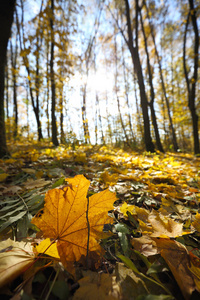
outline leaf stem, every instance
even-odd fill
[[[45,300],[49,300],[48,299],[53,288],[57,278],[59,274],[60,270],[58,269],[52,283],[47,294],[45,298]]]
[[[86,266],[88,270],[89,267],[89,244],[90,230],[90,226],[88,214],[89,210],[89,196],[87,199],[87,206],[86,215],[88,230],[88,234],[87,245],[87,249],[86,262]]]

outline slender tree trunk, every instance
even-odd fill
[[[16,139],[18,134],[18,111],[17,94],[17,78],[16,74],[17,70],[17,48],[18,50],[17,42],[17,38],[15,41],[16,43],[14,48],[13,50],[13,45],[11,40],[10,43],[11,57],[12,73],[13,97],[14,116],[14,128],[13,135],[14,139]]]
[[[41,122],[39,117],[40,111],[39,99],[40,91],[40,79],[39,68],[40,70],[39,62],[40,46],[41,42],[39,33],[38,31],[37,39],[36,62],[36,71],[35,80],[36,98],[36,103],[37,119],[38,127],[37,125],[38,135],[38,140],[40,141],[43,137],[42,133]]]
[[[134,93],[135,97],[136,109],[136,118],[138,126],[139,131],[142,137],[142,141],[144,144],[144,133],[142,125],[141,116],[141,114],[139,104],[137,92],[137,86],[136,88],[137,83],[137,79],[135,74],[133,75],[134,79]]]
[[[47,40],[46,59],[46,79],[47,83],[46,96],[46,100],[47,106],[46,110],[47,124],[47,134],[49,139],[50,137],[50,124],[49,107],[49,88],[50,90],[49,85],[49,39]]]
[[[125,59],[124,56],[124,49],[123,45],[121,46],[122,50],[122,59],[123,73],[125,88],[125,93],[126,103],[128,110],[128,121],[131,137],[133,143],[136,144],[136,141],[133,131],[132,123],[130,111],[131,109],[130,110],[129,97],[129,92],[127,76]]]
[[[143,0],[145,4],[147,12],[147,14],[150,26],[152,39],[154,44],[155,52],[157,58],[159,69],[160,76],[163,92],[167,108],[168,116],[169,119],[170,129],[172,135],[172,139],[173,143],[174,151],[176,151],[179,149],[177,141],[175,132],[171,115],[169,102],[166,91],[165,86],[163,74],[161,65],[161,61],[159,55],[156,44],[155,39],[153,28],[152,24],[151,24],[149,12],[148,8],[146,4],[145,0]]]
[[[29,131],[30,127],[29,120],[29,85],[27,81],[26,86],[26,107],[27,121],[27,137],[29,141]]]
[[[120,119],[121,126],[125,137],[126,142],[129,147],[131,147],[128,135],[126,131],[126,127],[125,127],[121,111],[120,100],[118,94],[118,83],[117,85],[118,77],[118,67],[117,46],[116,36],[116,32],[115,30],[114,37],[114,41],[115,57],[115,94],[116,94],[118,110]]]
[[[183,51],[183,60],[185,77],[187,86],[188,94],[188,107],[189,107],[192,119],[193,135],[194,151],[195,155],[200,153],[199,139],[198,128],[198,117],[196,109],[195,101],[196,95],[196,87],[198,76],[198,69],[199,53],[198,55],[199,49],[199,35],[197,22],[196,15],[196,10],[194,6],[193,0],[187,0],[189,1],[190,9],[187,20],[185,30],[184,36]],[[195,36],[194,49],[194,66],[193,75],[191,81],[189,79],[186,63],[186,43],[188,26],[190,21],[190,18],[192,23]]]
[[[123,0],[125,1],[126,9],[126,16],[128,29],[128,40],[126,40],[131,56],[134,68],[136,72],[140,91],[140,97],[143,116],[144,128],[144,140],[146,148],[146,151],[154,152],[155,150],[154,145],[152,141],[150,128],[150,124],[148,110],[148,104],[147,99],[144,82],[143,74],[139,56],[138,47],[137,48],[138,40],[137,38],[138,34],[138,26],[136,26],[136,45],[134,48],[133,41],[132,30],[130,13],[129,0]],[[136,0],[136,16],[138,16],[138,11],[139,9],[138,4],[138,0]],[[138,17],[136,17],[136,24],[138,21]]]
[[[6,101],[6,112],[7,128],[7,135],[9,141],[11,138],[11,126],[10,122],[9,107],[9,79],[8,62],[8,58],[6,59],[5,76],[5,87],[4,89]]]
[[[110,120],[110,115],[108,107],[109,107],[108,100],[108,95],[107,90],[105,95],[106,101],[106,115],[108,130],[108,134],[110,141],[111,146],[112,144],[112,130]]]
[[[51,36],[51,50],[50,67],[51,85],[51,95],[52,99],[51,108],[52,129],[52,141],[55,146],[57,146],[59,145],[57,137],[57,128],[55,112],[56,99],[55,86],[54,64],[54,47],[55,43],[54,38],[54,19],[53,21],[54,15],[54,0],[51,0],[51,12],[52,16],[50,18]]]
[[[63,75],[62,70],[60,70],[60,74],[59,91],[59,104],[60,120],[60,141],[61,143],[65,143],[65,137],[63,125],[64,118],[63,109],[63,93],[64,89],[63,82]]]
[[[31,71],[29,65],[28,57],[25,55],[23,55],[23,62],[26,69],[28,75],[29,91],[30,92],[31,102],[35,116],[36,120],[38,135],[38,140],[40,140],[43,138],[41,124],[39,112],[39,102],[36,101],[36,104],[35,101],[33,91],[33,89],[31,79]],[[21,0],[22,18],[21,23],[21,27],[22,33],[21,35],[20,29],[20,25],[17,13],[17,10],[16,13],[16,18],[18,33],[19,34],[20,48],[21,51],[25,51],[25,47],[24,30],[24,12],[23,1]]]
[[[87,88],[87,83],[85,83],[82,91],[83,93],[83,97],[82,114],[83,128],[84,132],[84,136],[85,144],[86,144],[90,143],[90,138],[89,129],[88,120],[86,114],[86,104]],[[88,73],[87,71],[87,75],[88,77]]]
[[[105,139],[103,130],[101,114],[100,109],[99,103],[99,99],[98,90],[96,90],[95,93],[96,102],[95,105],[96,109],[95,114],[95,135],[96,145],[98,142],[98,131],[102,132],[101,133],[101,143],[105,144]],[[94,49],[94,59],[93,64],[94,62],[94,66],[95,76],[97,71],[96,66],[96,54]],[[98,128],[98,122],[99,124],[99,131]]]
[[[9,155],[8,148],[7,150],[6,137],[5,123],[4,114],[4,83],[5,75],[6,57],[8,41],[11,33],[11,27],[12,25],[15,6],[15,0],[8,0],[6,1],[1,1],[0,4],[0,41],[1,41],[0,46],[0,130],[0,158],[4,157],[5,155]]]
[[[159,151],[164,152],[161,142],[160,137],[155,111],[154,106],[155,95],[153,83],[152,68],[151,68],[149,55],[147,41],[146,33],[145,33],[143,21],[142,16],[141,10],[140,12],[140,18],[142,31],[144,39],[146,56],[147,58],[147,67],[149,80],[150,88],[150,102],[148,103],[151,111],[151,116],[154,129],[154,131],[156,139],[156,144]]]

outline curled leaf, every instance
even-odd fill
[[[6,239],[8,240],[2,241],[0,243],[0,288],[2,287],[16,278],[24,271],[33,263],[35,257],[31,243],[19,242],[12,241],[11,239]]]

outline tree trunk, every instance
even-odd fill
[[[117,102],[118,109],[120,120],[121,125],[125,138],[126,142],[129,147],[131,147],[131,146],[128,135],[126,131],[126,127],[125,127],[122,115],[121,110],[120,100],[118,94],[118,88],[117,84],[118,76],[118,65],[117,60],[118,62],[117,53],[117,46],[116,35],[116,31],[114,34],[114,41],[115,57],[115,91]]]
[[[133,132],[133,128],[132,123],[130,111],[129,96],[128,80],[126,74],[127,74],[126,69],[126,65],[124,55],[124,49],[123,45],[121,46],[122,50],[122,61],[123,71],[123,75],[125,87],[125,91],[126,103],[128,110],[128,121],[131,137],[131,141],[132,139],[131,143],[134,145],[136,145],[136,140]]]
[[[10,41],[11,56],[12,74],[13,93],[13,97],[14,115],[14,130],[13,135],[14,139],[16,139],[18,134],[18,112],[17,95],[17,78],[16,74],[17,66],[17,48],[18,50],[17,44],[17,40],[16,38],[16,43],[14,49],[13,48],[12,41]]]
[[[155,52],[157,58],[159,69],[160,76],[161,82],[162,87],[165,100],[167,108],[168,115],[169,119],[170,129],[172,137],[173,144],[174,150],[175,151],[177,152],[178,148],[179,149],[178,145],[174,128],[171,116],[169,101],[167,95],[166,91],[165,86],[162,69],[161,64],[161,62],[157,48],[154,34],[153,30],[153,26],[151,24],[149,12],[148,8],[146,4],[145,0],[143,0],[145,4],[147,10],[147,14],[150,26],[152,39],[154,44]]]
[[[23,55],[23,62],[27,72],[28,76],[29,92],[30,92],[31,102],[35,116],[36,120],[38,135],[38,139],[39,141],[43,138],[41,124],[39,112],[39,101],[36,101],[36,104],[34,99],[33,90],[31,76],[31,71],[29,65],[28,57],[25,55]],[[24,11],[23,0],[21,0],[22,15],[21,18],[22,18],[21,23],[21,32],[20,29],[20,24],[17,13],[17,9],[16,12],[16,19],[18,32],[19,36],[20,48],[21,51],[25,51],[26,50],[25,48],[24,29]],[[22,30],[22,35],[21,33]]]
[[[86,144],[90,143],[90,139],[89,128],[88,122],[86,114],[86,103],[87,87],[87,83],[85,83],[83,87],[83,91],[82,89],[83,95],[83,104],[81,110],[82,108],[82,120],[83,124],[84,136],[85,144]],[[88,71],[87,73],[87,78],[88,76]]]
[[[139,56],[138,47],[134,47],[133,44],[133,40],[131,24],[129,1],[127,0],[123,0],[125,1],[126,9],[126,15],[128,30],[128,41],[126,40],[130,52],[135,72],[136,71],[140,92],[140,97],[143,116],[144,128],[144,140],[146,148],[146,151],[155,152],[155,150],[154,145],[152,141],[150,129],[150,125],[148,111],[148,105],[143,76],[142,69]],[[136,16],[138,16],[138,0],[136,0]],[[137,44],[138,28],[136,28],[136,46]],[[137,23],[137,19],[136,17],[136,21]]]
[[[196,85],[198,77],[198,60],[199,40],[199,36],[197,23],[196,16],[196,10],[194,6],[193,0],[188,0],[189,2],[190,7],[190,11],[188,14],[188,16],[186,24],[184,36],[183,51],[183,61],[185,77],[187,86],[188,94],[188,107],[189,107],[192,119],[193,135],[194,151],[195,155],[200,153],[199,139],[198,128],[198,117],[195,104],[196,92]],[[193,75],[190,82],[187,69],[186,62],[186,46],[187,32],[190,19],[191,18],[192,23],[195,36],[194,49],[194,66]]]
[[[7,147],[6,140],[5,120],[4,119],[4,77],[5,75],[6,57],[8,41],[11,33],[11,27],[12,25],[15,6],[15,0],[8,0],[6,1],[1,1],[0,4],[0,41],[1,41],[0,46],[0,129],[1,127],[0,134],[0,158],[4,157],[4,156],[9,154]]]
[[[150,89],[150,102],[148,103],[151,111],[151,116],[154,129],[154,131],[156,139],[156,144],[159,151],[164,152],[161,142],[160,137],[155,111],[154,107],[154,103],[155,95],[153,83],[152,68],[151,68],[149,55],[147,41],[146,35],[143,22],[141,10],[140,13],[140,18],[142,30],[143,35],[144,39],[146,56],[147,58],[147,66],[149,79]]]
[[[50,86],[49,81],[49,39],[47,40],[46,49],[47,47],[46,52],[46,79],[47,83],[46,94],[46,100],[47,106],[46,110],[47,126],[47,134],[49,139],[50,137],[50,125],[49,108],[49,89],[50,91],[49,84]]]
[[[54,16],[54,0],[51,0],[51,11],[52,15],[50,18],[51,36],[51,55],[50,62],[51,88],[52,103],[51,109],[52,127],[52,141],[55,146],[57,146],[59,145],[57,137],[57,128],[55,112],[56,97],[55,90],[55,85],[54,66],[54,47],[55,43],[54,38],[54,24],[53,20]]]

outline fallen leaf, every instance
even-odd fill
[[[121,263],[117,263],[116,266],[115,271],[117,278],[117,282],[120,287],[121,293],[121,298],[119,298],[125,300],[134,299],[138,299],[140,295],[142,295],[146,296],[150,294],[156,295],[160,295],[166,292],[157,282],[146,276],[136,270],[134,271],[132,268],[128,267]],[[175,299],[171,296],[168,296],[168,299]]]
[[[81,163],[85,164],[87,160],[86,159],[86,153],[77,153],[75,156],[75,162],[80,163]]]
[[[76,291],[74,295],[73,300],[94,300],[92,299],[99,300],[113,300],[120,299],[119,294],[120,296],[120,290],[119,286],[116,281],[116,276],[113,276],[109,274],[101,273],[101,274],[89,271],[85,272],[84,273],[84,277],[80,280],[79,281],[80,286],[78,290]]]
[[[192,293],[195,289],[196,288],[194,279],[191,271],[190,270],[190,266],[191,266],[189,253],[184,245],[176,241],[168,239],[164,239],[160,238],[162,239],[154,239],[160,252],[162,257],[164,258],[175,278],[178,284],[185,299],[190,299],[190,297]]]
[[[11,186],[6,188],[5,188],[3,192],[3,194],[17,194],[20,190],[21,192],[22,188],[18,186]]]
[[[195,220],[193,221],[191,225],[195,228],[195,231],[196,229],[199,233],[200,231],[200,213],[197,213],[195,216]]]
[[[31,168],[22,168],[22,171],[26,173],[32,175],[30,174],[35,174],[36,172],[36,170]]]
[[[151,235],[153,237],[165,237],[163,238],[170,237],[176,237],[181,236],[185,234],[191,233],[191,231],[183,230],[183,223],[179,223],[170,218],[169,218],[154,210],[149,214],[148,219],[152,226],[153,232]]]
[[[57,244],[56,243],[52,243],[50,239],[48,238],[47,238],[41,242],[40,243],[40,244],[35,247],[36,251],[39,253],[43,253],[50,256],[54,257],[58,259],[60,259],[60,257],[58,253],[57,246]]]
[[[102,173],[100,177],[100,178],[105,184],[107,186],[111,185],[111,186],[116,184],[118,180],[119,177],[118,174],[110,174],[106,171]]]
[[[1,175],[0,173],[0,182],[2,182],[6,180],[6,178],[10,175],[6,173],[2,173]]]
[[[8,283],[11,282],[33,263],[35,257],[31,243],[20,242],[16,242],[10,239],[6,239],[8,240],[2,241],[0,243],[0,288],[4,286]]]
[[[148,235],[144,235],[141,237],[137,238],[133,238],[131,239],[131,243],[135,250],[139,251],[142,254],[147,257],[153,255],[158,254],[158,249],[157,249],[155,241],[153,241]]]
[[[47,180],[40,178],[42,179],[32,180],[33,179],[28,180],[24,183],[24,187],[27,189],[33,189],[46,186],[47,185],[51,183],[51,181],[45,181]]]
[[[103,231],[104,224],[110,223],[114,222],[112,218],[108,216],[108,211],[113,209],[113,204],[116,200],[115,194],[110,192],[108,189],[92,196],[89,199],[89,206],[88,204],[87,193],[90,183],[83,175],[78,175],[72,178],[67,179],[69,185],[61,189],[54,189],[47,192],[45,199],[45,203],[43,213],[40,212],[33,218],[32,223],[34,224],[43,232],[44,236],[57,241],[57,248],[61,261],[69,272],[73,272],[73,263],[82,257],[87,255],[88,241],[88,235],[89,237],[89,251],[95,251],[101,254],[102,250],[97,240],[104,237],[105,235]]]

